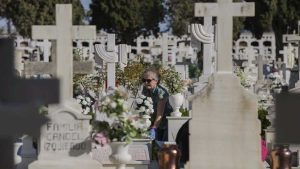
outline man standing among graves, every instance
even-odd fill
[[[142,94],[148,97],[151,97],[153,102],[154,112],[152,115],[151,120],[151,124],[150,135],[151,139],[155,139],[159,141],[167,141],[167,121],[166,116],[168,116],[172,111],[172,109],[168,102],[168,99],[169,95],[166,89],[159,85],[159,74],[156,70],[152,69],[147,69],[143,74],[142,78],[143,86],[144,84]]]

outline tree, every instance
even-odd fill
[[[44,1],[36,0],[20,0],[16,1],[10,0],[5,0],[6,3],[0,5],[0,16],[8,18],[6,19],[11,20],[16,29],[19,34],[25,37],[31,37],[31,25],[51,25],[55,24],[55,4],[62,3],[71,3],[73,6],[73,24],[81,24],[84,16],[84,11],[83,7],[80,2],[80,0],[42,0]]]
[[[103,1],[96,0],[92,0],[92,2],[90,5],[91,15],[91,19],[90,23],[97,26],[97,30],[103,30],[107,32],[117,34],[117,43],[125,43],[132,44],[134,39],[140,35],[148,35],[153,33],[156,36],[159,31],[159,22],[163,21],[164,15],[164,8],[162,4],[163,0],[128,0],[124,1],[116,0],[101,0]]]
[[[216,2],[216,0],[184,0],[186,1],[178,0],[169,0],[168,4],[169,8],[170,26],[172,29],[173,34],[178,35],[176,36],[181,36],[188,33],[188,26],[192,23],[201,23],[203,22],[203,18],[197,17],[194,16],[194,9],[195,3],[200,2]],[[236,39],[241,28],[242,29],[243,27],[243,21],[246,19],[239,17],[235,17],[234,20],[233,29],[234,35],[233,35],[235,40]],[[242,0],[233,0],[233,2],[239,2]]]
[[[260,38],[263,32],[270,31],[274,31],[276,38],[276,47],[277,53],[282,47],[282,35],[286,33],[291,33],[292,30],[297,30],[297,25],[300,18],[300,0],[250,0],[255,3],[255,18],[247,18],[245,24],[246,29],[251,30],[255,34],[256,38]]]

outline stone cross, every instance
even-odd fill
[[[0,111],[1,115],[0,122],[0,157],[0,164],[1,168],[6,168],[8,169],[13,168],[13,146],[14,138],[20,136],[25,133],[38,136],[41,125],[47,121],[46,118],[38,113],[38,109],[41,105],[51,103],[57,103],[59,98],[59,82],[55,79],[45,79],[41,80],[31,79],[17,79],[14,75],[14,60],[13,62],[14,55],[13,53],[14,49],[13,45],[14,43],[12,39],[0,39],[0,54],[1,58],[0,67]]]
[[[285,35],[285,38],[282,40],[285,42],[297,42],[298,44],[298,69],[299,73],[298,74],[300,80],[300,57],[299,58],[300,54],[300,21],[298,21],[298,35],[296,34]],[[300,81],[299,79],[298,82],[297,81],[296,86],[300,86]]]
[[[105,51],[105,46],[102,44],[95,44],[95,51],[96,55],[103,59],[106,63],[107,67],[107,88],[111,87],[114,88],[116,83],[115,82],[116,63],[118,62],[118,57],[115,51],[115,34],[108,34],[108,41],[106,50]]]
[[[286,80],[286,63],[282,62],[280,57],[279,59],[278,57],[278,62],[277,60],[276,65],[277,69],[281,70],[282,72],[283,79]]]
[[[203,73],[205,75],[209,75],[212,73],[213,73],[212,59],[213,45],[214,41],[214,37],[213,32],[214,34],[214,28],[212,24],[212,17],[204,17],[204,26],[203,26],[200,24],[192,24],[191,27],[191,31],[193,36],[199,41],[203,43],[204,43],[203,48],[203,68],[204,66]]]
[[[32,26],[32,39],[51,39],[56,40],[56,56],[57,54],[56,61],[55,72],[57,77],[61,79],[60,87],[61,93],[60,99],[63,101],[68,99],[73,98],[73,90],[72,86],[73,80],[73,54],[72,39],[96,39],[96,30],[95,26],[72,26],[72,4],[56,4],[56,25],[40,26]],[[49,72],[52,68],[47,68]]]
[[[168,65],[168,33],[163,33],[162,36],[162,65]]]
[[[248,3],[244,2],[240,3],[232,3],[232,0],[220,0],[215,3],[195,3],[195,17],[208,16],[217,16],[217,33],[218,37],[217,44],[217,61],[216,72],[232,72],[232,40],[233,20],[233,16],[254,16],[255,12],[254,11],[254,3]]]
[[[263,67],[264,64],[268,64],[269,63],[268,60],[263,60],[263,56],[262,55],[258,55],[258,58],[254,61],[252,63],[257,65],[258,69],[258,77],[257,82],[259,83],[263,81],[264,80]]]
[[[125,66],[126,68],[128,61],[128,55],[131,51],[131,46],[125,44],[121,44],[119,45],[118,46],[118,58],[121,70],[122,68],[123,70]]]

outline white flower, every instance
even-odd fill
[[[88,104],[86,100],[83,100],[82,103],[82,105],[87,105]]]
[[[128,108],[128,106],[127,102],[124,102],[122,105],[123,110],[127,110]]]
[[[88,107],[86,107],[83,113],[83,114],[87,115],[90,111],[90,108]]]
[[[116,108],[117,107],[117,103],[115,102],[111,102],[110,105],[111,108]]]
[[[141,98],[137,98],[136,100],[137,104],[142,104],[143,102],[143,100]]]
[[[144,125],[147,130],[151,125],[151,121],[148,119],[147,119]]]
[[[118,99],[118,101],[117,99],[118,103],[123,104],[125,100],[123,99]]]
[[[84,99],[82,95],[78,95],[77,98],[78,99],[83,100]]]
[[[81,100],[80,99],[76,99],[76,102],[80,104],[81,102]]]
[[[146,97],[146,96],[141,94],[140,97],[140,98],[145,99]]]
[[[147,100],[151,103],[153,103],[153,101],[151,97],[147,97]]]
[[[89,104],[91,101],[90,97],[86,97],[86,100]]]
[[[139,112],[145,112],[146,108],[143,106],[141,106],[139,110]]]
[[[149,119],[152,118],[148,115],[143,115],[142,118],[145,119]]]
[[[148,108],[151,104],[148,100],[145,100],[144,103]]]

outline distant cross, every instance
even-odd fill
[[[106,62],[107,70],[107,88],[111,87],[114,88],[116,84],[115,77],[117,76],[115,75],[116,69],[116,64],[118,61],[118,57],[115,51],[115,34],[108,34],[108,41],[106,50],[105,51],[105,46],[102,44],[96,44],[95,47],[95,52],[99,57],[103,59],[104,62]]]
[[[282,71],[282,75],[284,80],[286,80],[286,64],[280,60],[282,59],[280,58],[278,58],[278,61],[276,63],[276,67],[280,70]]]
[[[60,87],[61,93],[60,99],[63,101],[67,99],[73,98],[73,90],[72,86],[73,82],[73,48],[72,43],[73,39],[96,39],[96,30],[95,26],[72,26],[72,4],[56,4],[56,25],[40,26],[32,26],[32,39],[51,39],[56,40],[56,49],[57,47],[56,54],[56,61],[55,72],[57,77],[61,79]],[[50,71],[51,69],[49,64],[47,70]]]
[[[258,58],[254,61],[252,63],[257,65],[258,69],[258,77],[257,82],[259,83],[263,82],[264,78],[263,70],[263,66],[264,64],[268,64],[269,63],[268,60],[263,60],[263,56],[262,55],[258,55]]]
[[[214,27],[212,24],[212,17],[204,17],[204,26],[203,26],[200,24],[192,24],[191,27],[191,31],[194,37],[199,41],[203,43],[203,74],[205,75],[209,75],[213,73],[212,57],[214,38]]]
[[[123,70],[125,66],[126,68],[128,61],[128,54],[129,54],[131,50],[131,46],[125,44],[122,44],[118,45],[118,53],[119,57],[118,58],[121,70],[122,68]]]
[[[283,42],[297,42],[298,44],[298,72],[299,70],[298,74],[299,80],[300,78],[300,56],[299,58],[300,54],[300,21],[298,21],[298,35],[296,34],[289,34],[284,36]],[[299,83],[300,81],[296,82]]]
[[[254,16],[255,12],[254,13],[255,7],[254,3],[248,3],[244,2],[240,3],[232,3],[232,0],[218,0],[217,3],[195,3],[195,17],[208,16],[213,16],[217,17],[217,61],[216,72],[232,72],[232,42],[233,36],[232,38],[233,22],[233,16]]]
[[[40,126],[48,120],[45,117],[38,113],[38,109],[42,104],[57,103],[59,100],[59,82],[55,79],[45,79],[41,80],[31,79],[17,79],[14,75],[14,41],[11,39],[0,39],[0,60],[1,58],[0,67],[0,112],[1,116],[0,121],[0,164],[1,168],[9,169],[13,168],[13,161],[14,157],[13,152],[13,148],[14,138],[26,133],[26,134],[39,136]]]
[[[168,65],[168,33],[163,33],[162,36],[162,65]]]

